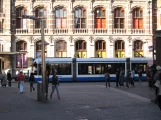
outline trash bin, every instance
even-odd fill
[[[38,101],[42,101],[43,98],[42,97],[43,94],[42,89],[42,84],[43,83],[39,82],[37,84],[37,99]]]

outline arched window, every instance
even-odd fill
[[[86,28],[86,9],[84,8],[76,8],[75,11],[75,28]]]
[[[36,58],[41,57],[42,45],[42,41],[40,40],[41,41],[37,41],[36,44]],[[47,56],[47,46],[45,46],[45,56]]]
[[[125,56],[125,42],[121,40],[119,40],[115,42],[115,57],[118,58],[124,58]]]
[[[97,42],[96,40],[95,47],[96,52],[94,53],[96,53],[96,57],[100,57],[105,58],[106,56],[106,42],[103,40],[98,40]]]
[[[44,28],[46,28],[46,23],[47,19],[46,21],[47,15],[47,13],[46,8],[41,7],[37,7],[35,10],[35,17],[39,18],[43,18]],[[41,28],[41,21],[37,20],[35,22],[35,28]]]
[[[99,7],[95,9],[95,15],[94,13],[95,23],[95,28],[106,28],[106,13],[105,8],[101,7]]]
[[[16,55],[16,67],[19,68],[26,68],[27,66],[27,54],[24,52],[27,52],[27,43],[24,41],[18,41],[16,44],[16,51],[19,52],[20,52],[20,54]],[[24,53],[21,54],[22,51]]]
[[[114,11],[114,28],[119,29],[124,29],[124,25],[125,27],[124,22],[124,9],[120,7],[118,9],[117,7]]]
[[[0,0],[0,13],[3,13],[3,0]]]
[[[67,42],[63,40],[60,40],[56,42],[56,57],[67,57]]]
[[[144,53],[143,55],[143,42],[139,40],[136,40],[134,43],[134,50],[133,48],[134,52],[134,57],[143,57]]]
[[[86,51],[88,50],[86,50],[87,44],[86,46],[86,41],[82,40],[78,40],[77,42],[76,40],[76,57],[81,58],[86,58],[87,56],[85,55],[87,55]]]
[[[22,7],[18,7],[17,9],[16,7],[16,28],[19,28],[26,29],[26,24],[27,26],[26,19],[24,19],[23,20],[22,15],[26,15],[27,13],[27,12],[26,8]]]
[[[67,13],[66,8],[56,8],[55,13],[55,27],[59,29],[62,28],[67,28]]]
[[[143,10],[139,8],[135,8],[133,11],[133,29],[143,29]]]

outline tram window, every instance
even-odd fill
[[[125,64],[119,63],[79,63],[78,66],[78,74],[80,75],[95,74],[105,74],[106,71],[109,71],[111,75],[112,74],[115,74],[117,69],[120,68],[126,69],[125,68]]]
[[[51,67],[51,69],[57,72],[57,75],[71,75],[71,64],[52,64]]]
[[[132,69],[136,70],[135,71],[135,74],[138,74],[139,69],[142,69],[143,74],[144,74],[146,73],[146,69],[147,63],[132,63]]]

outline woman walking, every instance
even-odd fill
[[[32,72],[29,79],[30,85],[30,92],[32,92],[32,90],[35,91],[35,89],[33,85],[35,81],[35,78],[33,73]]]
[[[105,75],[106,87],[107,89],[107,82],[109,87],[110,87],[110,75],[108,71],[107,70],[107,74],[106,72]]]

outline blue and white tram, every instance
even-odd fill
[[[105,72],[108,70],[110,73],[111,81],[113,81],[117,78],[115,78],[115,73],[118,67],[119,68],[123,68],[125,71],[126,65],[126,59],[124,58],[77,58],[76,61],[76,77],[77,81],[104,81],[105,79]]]
[[[146,72],[147,66],[149,61],[152,61],[152,58],[130,58],[130,70],[135,70],[135,76],[134,80],[138,80],[138,70],[141,69],[142,69],[143,73],[142,80],[146,80]]]
[[[58,76],[59,81],[66,82],[66,81],[71,82],[73,81],[73,69],[72,58],[52,58],[49,57],[44,60],[46,60],[46,64],[47,62],[50,66],[50,69],[56,71]],[[37,75],[35,75],[35,79],[36,81],[40,81],[42,80],[42,76],[41,74],[40,76],[38,71],[41,70],[41,58],[38,58],[33,61],[37,64]],[[50,75],[49,78],[50,82],[52,78],[52,75]]]

